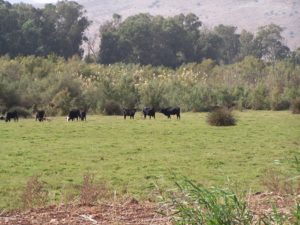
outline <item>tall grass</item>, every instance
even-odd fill
[[[178,189],[175,191],[169,192],[167,196],[163,200],[163,204],[165,204],[165,208],[169,210],[169,214],[175,224],[185,224],[196,225],[200,224],[211,225],[231,225],[235,224],[242,225],[258,224],[269,225],[273,224],[280,225],[285,225],[287,224],[300,225],[300,204],[296,203],[295,207],[290,209],[287,211],[283,211],[275,203],[269,211],[262,211],[256,212],[252,211],[247,198],[238,195],[231,190],[213,187],[211,188],[207,188],[200,186],[189,180],[185,180],[180,184],[176,182]]]
[[[197,185],[190,180],[186,180],[181,184],[177,183],[178,191],[173,193],[169,199],[168,206],[173,209],[173,220],[178,224],[207,224],[211,225],[216,224],[252,224],[253,220],[253,216],[249,210],[245,201],[238,198],[236,194],[229,190],[214,188],[205,188]]]

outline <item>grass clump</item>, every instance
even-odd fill
[[[293,100],[291,104],[291,109],[293,114],[300,114],[300,98],[296,98],[298,99]]]
[[[187,180],[182,183],[184,184],[177,184],[179,191],[172,193],[171,197],[167,200],[169,208],[173,209],[173,215],[172,217],[176,224],[245,224],[243,225],[252,224],[253,216],[247,206],[246,202],[238,198],[236,194],[228,190],[213,188],[206,188],[196,185],[192,182]]]
[[[21,196],[21,201],[23,205],[24,208],[30,208],[45,206],[48,200],[48,193],[43,184],[39,179],[37,176],[33,176],[28,180],[24,189]]]
[[[97,182],[95,182],[94,178],[94,174],[89,173],[85,173],[83,176],[83,180],[82,184],[80,188],[80,203],[83,205],[92,205],[102,198],[107,199],[109,198],[109,193],[107,185],[103,183]]]
[[[236,120],[233,115],[231,111],[231,110],[228,109],[223,107],[222,108],[218,108],[214,110],[208,114],[207,121],[210,125],[215,126],[231,126],[236,125]]]
[[[245,197],[237,195],[236,193],[228,189],[216,188],[217,187],[207,188],[197,185],[189,180],[185,180],[180,184],[176,183],[178,187],[175,191],[169,192],[163,199],[163,203],[167,212],[161,213],[169,216],[173,220],[174,224],[205,224],[209,225],[224,224],[241,224],[245,225],[260,224],[300,224],[300,206],[299,201],[294,207],[291,202],[290,205],[281,205],[286,203],[272,202],[277,199],[282,199],[284,195],[270,195],[269,198],[256,199],[260,202],[254,202],[249,200],[256,196],[256,194]],[[261,205],[261,207],[256,207],[257,203]],[[268,211],[264,209],[268,207]]]

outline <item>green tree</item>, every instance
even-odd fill
[[[40,9],[36,8],[29,4],[11,4],[2,0],[0,2],[0,55],[8,54],[12,57],[15,57],[19,55],[38,55],[45,56],[52,53],[68,58],[76,54],[81,56],[83,52],[81,45],[86,38],[83,33],[90,23],[84,15],[85,12],[82,6],[75,2],[69,1],[59,1],[56,5],[50,4],[46,4],[45,8]]]
[[[283,30],[284,29],[275,24],[272,24],[260,27],[257,33],[255,41],[257,42],[258,47],[261,51],[259,56],[266,60],[273,63],[277,60],[285,58],[289,55],[290,51],[289,48],[282,43],[283,39],[282,35],[281,34]]]
[[[242,30],[242,31],[239,38],[240,44],[240,53],[239,58],[242,59],[247,56],[249,56],[260,57],[259,52],[260,54],[260,50],[257,48],[257,44],[255,40],[254,34],[245,30]]]
[[[187,62],[191,62],[199,59],[197,46],[199,35],[199,27],[202,25],[198,18],[193,14],[189,14],[186,16],[182,14],[171,18],[164,18],[160,16],[152,16],[148,14],[140,14],[129,17],[124,21],[120,22],[121,18],[117,15],[114,16],[113,20],[106,23],[100,28],[101,38],[101,43],[99,55],[99,62],[107,64],[117,62],[137,63],[144,65],[150,64],[156,66],[163,65],[171,67],[175,67]]]
[[[55,6],[51,5],[46,5],[45,9],[49,17],[54,20],[55,33],[51,35],[54,39],[55,46],[50,46],[53,48],[52,51],[57,54],[66,58],[68,58],[76,54],[82,57],[83,49],[81,49],[81,45],[86,38],[84,34],[85,29],[89,26],[90,22],[85,15],[85,11],[82,6],[77,3],[73,1],[63,1],[59,1]]]
[[[240,46],[239,35],[235,33],[237,29],[237,27],[230,26],[226,26],[222,24],[214,28],[214,32],[219,36],[222,42],[221,41],[221,45],[220,52],[222,61],[226,64],[229,64],[235,62],[237,58],[239,52]]]

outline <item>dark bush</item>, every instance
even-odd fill
[[[29,118],[33,116],[32,115],[31,111],[25,108],[18,106],[14,106],[16,107],[11,107],[9,110],[9,112],[17,111],[19,117]]]
[[[273,101],[271,104],[271,106],[272,110],[276,110],[277,111],[281,110],[285,110],[289,109],[290,105],[290,102],[286,100],[282,100],[280,101]]]
[[[294,100],[291,102],[291,107],[292,113],[296,114],[300,114],[300,98],[298,98]]]
[[[115,101],[113,100],[109,100],[105,102],[104,106],[103,113],[107,115],[120,115],[121,113],[121,109],[120,105]]]
[[[236,120],[229,109],[225,108],[221,107],[223,108],[217,108],[208,114],[207,121],[210,125],[215,126],[231,126],[236,124]]]

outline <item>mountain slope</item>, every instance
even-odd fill
[[[300,46],[300,0],[192,0],[188,1],[184,0],[175,0],[173,1],[167,0],[84,0],[78,0],[87,10],[89,18],[94,21],[89,33],[96,33],[101,23],[111,18],[114,13],[120,14],[124,18],[141,12],[148,13],[155,15],[171,16],[182,13],[186,14],[192,12],[198,16],[205,26],[211,27],[219,24],[232,25],[237,26],[240,30],[245,29],[255,33],[258,27],[272,23],[277,24],[285,28],[283,35],[288,46],[293,49]]]

